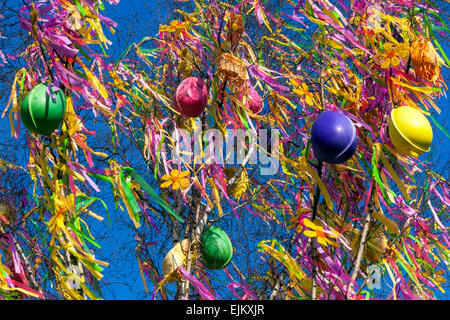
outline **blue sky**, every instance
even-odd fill
[[[148,35],[154,35],[158,30],[158,25],[149,23],[157,13],[161,11],[156,6],[156,1],[136,0],[121,0],[119,5],[114,6],[108,5],[103,13],[118,23],[114,36],[108,32],[108,39],[113,42],[111,49],[114,54],[119,54],[125,50],[127,43],[138,42],[144,37]],[[108,253],[120,259],[128,259],[129,263],[123,264],[124,269],[122,274],[111,273],[107,267],[103,272],[105,280],[110,283],[109,289],[103,291],[105,299],[137,299],[137,292],[144,292],[144,286],[139,274],[138,264],[136,258],[129,255],[123,255],[118,252],[114,255],[115,251],[122,246],[127,246],[131,254],[135,251],[131,250],[136,246],[133,235],[128,228],[120,229],[112,222],[112,228],[109,233],[105,228],[105,224],[98,224],[98,227],[111,235],[114,245],[111,244],[111,238],[106,240],[102,245],[102,250],[107,257]],[[109,206],[111,210],[110,216],[121,215],[127,218],[126,213],[112,210],[114,206]],[[105,193],[111,193],[109,186],[105,186]],[[130,23],[131,19],[135,21],[134,25]],[[117,261],[107,261],[111,263],[117,263]],[[123,42],[123,36],[128,42]],[[141,295],[138,299],[145,299]],[[115,279],[122,277],[124,279]]]

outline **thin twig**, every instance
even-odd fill
[[[312,268],[312,289],[311,293],[312,297],[312,301],[317,299],[317,268],[315,263],[317,259],[317,252],[314,238],[311,238],[310,241],[311,248]],[[318,203],[320,198],[320,190],[318,186],[316,186],[315,191],[313,202],[312,213],[311,221],[313,222],[316,218],[317,214]],[[321,160],[319,162],[317,170],[319,174],[319,178],[322,179],[322,168],[323,164]]]
[[[310,242],[311,247],[312,281],[312,285],[311,292],[312,300],[317,300],[317,265],[316,267],[317,253],[315,239],[311,237]],[[311,220],[313,223],[316,218],[317,214],[318,203],[320,196],[320,188],[316,184],[313,203]],[[322,110],[324,109],[324,104],[325,100],[324,96],[323,73],[323,66],[320,73],[320,94]],[[323,162],[319,160],[318,164],[317,171],[319,175],[319,179],[322,179],[322,172]]]
[[[369,229],[370,219],[371,215],[370,212],[368,212],[365,220],[362,233],[361,238],[354,269],[351,278],[352,280],[348,287],[346,298],[348,299],[349,295],[353,288],[353,285],[360,270],[361,263],[363,254],[366,248],[367,236]]]
[[[369,229],[369,225],[371,220],[371,214],[373,209],[372,198],[376,189],[375,183],[373,179],[369,191],[369,197],[370,197],[368,205],[371,205],[367,213],[364,223],[357,255],[355,262],[354,269],[351,277],[351,281],[348,287],[346,295],[346,299],[348,299],[360,270],[362,258],[364,252],[366,248],[367,237]]]

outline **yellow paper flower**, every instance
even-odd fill
[[[318,243],[322,245],[327,246],[330,244],[336,247],[337,247],[337,243],[327,238],[327,236],[334,238],[338,238],[339,235],[334,231],[324,231],[322,226],[317,225],[308,219],[306,217],[303,221],[306,227],[307,227],[312,230],[306,230],[304,231],[304,235],[310,238],[317,238]]]
[[[233,12],[229,13],[228,11],[225,15],[224,19],[227,23],[227,27],[233,31],[234,32],[243,32],[244,30],[243,21],[243,17],[240,15]]]
[[[392,66],[394,67],[399,65],[401,61],[400,58],[408,57],[409,53],[409,47],[408,43],[400,43],[396,45],[393,43],[387,42],[389,43],[384,44],[384,49],[383,53],[379,54],[378,58],[382,64],[381,65],[382,69],[386,69]]]
[[[294,81],[291,80],[291,84],[292,83],[297,87],[293,89],[293,92],[303,97],[303,98],[307,105],[312,106],[314,105],[314,94],[310,92],[309,91],[308,86],[304,83],[299,84]]]
[[[185,178],[189,175],[189,171],[185,171],[181,172],[179,170],[175,169],[170,172],[170,175],[166,175],[162,176],[162,180],[166,181],[161,184],[161,188],[166,188],[171,186],[173,190],[181,189],[181,190],[185,189],[189,186],[190,182],[189,183],[189,178]]]

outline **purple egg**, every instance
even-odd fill
[[[320,114],[315,121],[312,128],[311,135],[312,148],[315,156],[319,161],[323,161],[332,164],[337,164],[345,162],[352,157],[356,150],[357,146],[357,138],[356,129],[352,121],[347,116],[335,111],[325,111]]]

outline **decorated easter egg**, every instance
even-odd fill
[[[347,116],[335,111],[325,111],[318,116],[313,125],[311,133],[311,141],[314,154],[318,160],[333,164],[343,163],[352,157],[356,150],[357,146],[357,138],[356,129],[352,121]]]
[[[39,84],[26,96],[22,104],[20,111],[21,118],[23,123],[27,129],[34,133],[48,136],[58,128],[63,121],[66,109],[66,99],[62,90],[56,87],[50,86],[51,94],[47,93],[47,84]]]
[[[207,229],[202,233],[201,240],[200,251],[202,260],[205,266],[210,269],[216,270],[225,268],[230,262],[232,258],[233,254],[233,248],[230,240],[226,233],[221,229],[217,227],[212,226]]]
[[[392,144],[399,153],[408,156],[417,156],[430,150],[433,137],[433,133],[431,125],[425,115],[416,108],[408,106],[402,106],[391,111],[391,116],[389,124],[389,134]]]
[[[263,100],[262,98],[256,90],[251,87],[249,89],[248,100],[247,105],[251,112],[255,114],[258,114],[262,111],[263,107]]]
[[[182,81],[178,87],[175,94],[175,104],[177,108],[182,115],[186,117],[197,117],[204,111],[207,104],[208,98],[208,91],[205,82],[201,79],[197,77],[189,77]]]

